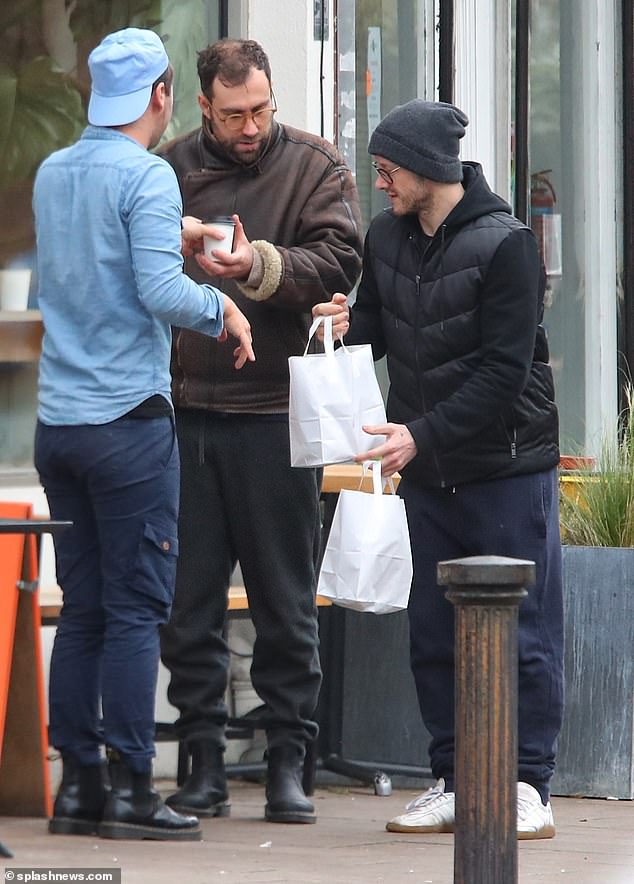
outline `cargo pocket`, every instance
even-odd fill
[[[163,609],[167,620],[174,594],[178,548],[178,541],[173,524],[163,526],[158,523],[146,523],[143,528],[136,559],[135,578],[133,584],[134,589],[155,602],[157,608]]]

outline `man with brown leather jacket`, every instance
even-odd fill
[[[186,214],[204,219],[231,214],[236,222],[233,252],[215,251],[209,261],[188,262],[187,271],[195,279],[209,280],[232,296],[249,319],[259,359],[238,374],[221,346],[185,329],[175,331],[172,365],[173,391],[181,455],[180,554],[172,618],[162,633],[162,658],[171,675],[168,698],[180,711],[176,732],[189,744],[193,773],[168,804],[207,817],[229,814],[224,763],[228,650],[223,636],[228,586],[237,560],[240,564],[256,634],[251,674],[254,687],[264,704],[262,719],[267,738],[268,769],[265,817],[272,822],[314,823],[314,808],[301,787],[301,772],[306,745],[318,735],[314,716],[321,679],[315,597],[319,533],[320,472],[290,467],[288,424],[288,357],[304,352],[313,305],[329,300],[335,290],[351,291],[360,271],[362,242],[358,198],[352,175],[337,151],[324,139],[276,122],[269,60],[259,44],[248,40],[221,40],[199,53],[201,128],[169,143],[160,151],[177,172]]]

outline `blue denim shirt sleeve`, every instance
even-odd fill
[[[78,142],[51,155],[37,171],[33,201],[37,244],[38,298],[45,326],[39,374],[39,419],[51,425],[100,424],[116,419],[155,393],[170,399],[171,325],[187,327],[217,337],[223,328],[224,295],[212,286],[200,286],[184,274],[181,250],[181,197],[174,171],[165,161],[149,153],[142,145],[117,130],[88,126]]]
[[[190,328],[218,337],[223,327],[224,295],[217,289],[209,285],[200,286],[184,274],[180,235],[182,211],[182,203],[175,172],[163,158],[155,157],[142,176],[134,176],[131,188],[122,192],[122,217],[127,218],[132,259],[140,300],[149,312],[173,325]]]

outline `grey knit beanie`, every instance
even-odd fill
[[[468,118],[461,110],[451,104],[415,99],[393,109],[381,121],[372,133],[368,147],[369,154],[382,157],[425,178],[440,182],[452,183],[462,181],[462,165],[459,159],[459,140],[464,136]]]

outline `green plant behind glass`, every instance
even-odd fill
[[[628,406],[619,421],[619,430],[617,440],[604,442],[595,471],[587,473],[580,484],[578,495],[561,495],[561,517],[562,543],[573,545],[612,547],[634,547],[634,415],[633,406],[634,390],[630,387],[627,392]]]
[[[0,65],[0,268],[16,256],[30,253],[34,244],[31,210],[31,188],[37,168],[51,153],[76,141],[86,124],[86,110],[90,89],[87,61],[88,54],[106,34],[128,26],[153,28],[164,39],[175,73],[175,113],[167,135],[171,136],[199,125],[200,113],[197,104],[196,50],[206,45],[208,33],[216,37],[209,0],[64,0],[68,19],[56,25],[57,34],[65,28],[76,53],[74,61],[65,61],[65,69],[55,60],[44,23],[52,14],[50,0],[6,0],[0,4],[0,41],[4,50]]]
[[[12,185],[32,179],[38,166],[50,153],[75,141],[86,124],[87,81],[76,72],[62,71],[47,51],[43,35],[42,20],[47,0],[14,0],[0,9],[0,33],[4,54],[0,69],[0,186]],[[83,66],[85,53],[100,41],[106,33],[131,24],[150,27],[159,22],[160,2],[156,0],[116,0],[106,3],[89,0],[66,0],[65,7],[72,10],[69,19],[69,27],[78,50],[78,63]]]

